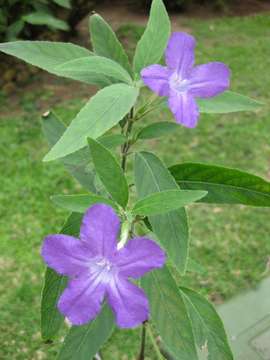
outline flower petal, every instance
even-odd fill
[[[95,318],[100,311],[106,288],[105,284],[99,281],[97,272],[92,274],[84,275],[69,281],[68,286],[64,291],[60,298],[58,302],[58,308],[61,313],[67,317],[70,322],[74,325],[81,325],[86,323]]]
[[[118,217],[114,210],[110,206],[103,204],[96,204],[87,210],[83,218],[83,219],[80,231],[80,236],[81,240],[87,244],[91,251],[95,255],[100,255],[109,257],[116,251],[117,239],[120,227],[120,222]]]
[[[120,276],[115,276],[113,281],[111,281],[107,290],[108,297],[108,301],[114,312],[116,317],[116,322],[119,327],[124,328],[132,328],[137,326],[148,319],[149,313],[149,307],[148,300],[142,289],[139,288],[127,280]]]
[[[87,267],[87,262],[92,255],[91,254],[90,250],[86,248],[84,244],[78,239],[71,236],[60,234],[50,235],[45,238],[44,241],[41,252],[42,257],[49,267],[54,269],[57,272],[64,275],[68,275],[72,276],[77,275],[83,271],[85,271]]]
[[[166,63],[169,68],[176,71],[182,79],[186,78],[191,70],[194,63],[194,50],[196,43],[194,37],[186,33],[182,32],[174,32],[171,36],[168,43],[166,51]]]
[[[228,67],[224,64],[220,62],[213,62],[205,64],[194,67],[191,73],[189,81],[189,90],[192,95],[196,97],[206,98],[211,97],[223,92],[229,88],[230,82],[230,71]]]
[[[146,85],[154,92],[158,94],[160,96],[168,96],[169,94],[169,86],[168,79],[170,75],[170,71],[166,67],[156,64],[144,68],[141,72],[141,76],[144,83]]]
[[[199,116],[199,112],[198,107],[193,96],[187,92],[182,93],[175,91],[171,91],[168,102],[170,109],[174,115],[177,123],[184,125],[185,127],[194,128],[197,124]]]
[[[117,254],[115,259],[115,263],[119,269],[120,273],[125,277],[129,277],[138,278],[142,276],[146,273],[156,268],[159,268],[163,266],[166,260],[166,256],[164,251],[152,240],[142,237],[140,238],[135,238],[129,241],[125,247],[119,250]]]

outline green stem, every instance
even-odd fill
[[[145,351],[146,335],[146,324],[145,321],[142,325],[141,343],[140,354],[139,352],[138,360],[144,360],[145,358]]]
[[[134,111],[132,107],[127,123],[127,128],[125,134],[125,135],[127,139],[123,146],[122,147],[121,151],[122,155],[122,160],[121,165],[124,172],[126,169],[126,162],[129,150],[131,145],[130,142],[130,135],[132,131],[133,123],[133,121]]]
[[[153,333],[151,327],[149,323],[147,323],[147,332],[152,344],[157,356],[158,360],[164,360],[164,357],[163,357],[157,344]]]

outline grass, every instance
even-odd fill
[[[39,331],[39,305],[44,267],[38,253],[43,235],[58,231],[67,213],[53,206],[49,199],[50,194],[79,192],[80,188],[64,171],[61,167],[53,163],[45,164],[40,161],[48,149],[40,131],[39,112],[34,105],[42,96],[53,103],[53,94],[45,89],[34,93],[23,94],[15,115],[8,115],[7,109],[14,110],[6,97],[0,97],[0,105],[5,115],[0,120],[1,135],[0,146],[1,191],[0,198],[0,277],[0,359],[30,360],[54,359],[58,346],[42,344]],[[232,70],[232,89],[265,101],[265,107],[256,114],[252,113],[233,114],[224,116],[203,115],[197,128],[192,131],[181,127],[172,137],[137,145],[141,149],[155,150],[168,165],[184,161],[201,161],[235,167],[269,178],[270,174],[269,161],[270,106],[267,100],[270,89],[270,75],[267,63],[270,56],[269,40],[270,32],[270,18],[266,15],[244,18],[226,18],[205,21],[191,20],[185,21],[181,24],[189,27],[198,40],[197,59],[201,62],[216,60],[229,64]],[[255,285],[265,276],[267,262],[270,255],[270,233],[269,210],[236,206],[200,206],[189,208],[191,232],[191,256],[205,267],[207,274],[190,274],[181,280],[186,285],[191,286],[217,301],[224,301],[241,290]],[[105,359],[133,359],[139,348],[139,330],[115,333],[103,351]],[[58,104],[56,110],[66,121],[70,121],[83,102],[80,98]],[[169,119],[168,112],[151,115],[146,122]],[[148,359],[154,359],[151,349],[147,349]]]

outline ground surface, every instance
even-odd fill
[[[44,267],[39,256],[39,252],[42,236],[59,230],[67,213],[53,207],[49,199],[50,194],[80,192],[78,185],[55,163],[44,164],[40,161],[48,149],[40,131],[39,114],[53,106],[66,122],[70,121],[84,102],[87,94],[93,94],[93,89],[78,84],[74,86],[62,81],[58,82],[51,77],[47,88],[38,77],[39,88],[36,84],[10,97],[0,96],[1,111],[0,126],[1,135],[0,148],[1,193],[0,198],[0,353],[0,359],[30,360],[54,359],[58,344],[51,347],[41,344],[39,329],[39,305]],[[270,121],[269,117],[270,107],[268,100],[270,88],[269,57],[270,18],[267,14],[249,17],[212,19],[204,21],[174,17],[174,26],[192,32],[198,40],[197,61],[201,63],[212,60],[223,61],[230,65],[233,74],[232,89],[265,101],[265,107],[256,114],[248,113],[219,116],[202,116],[198,127],[193,131],[182,128],[170,138],[150,142],[139,146],[145,149],[155,149],[168,165],[183,161],[197,161],[210,162],[244,169],[270,179],[269,146]],[[191,230],[191,255],[206,268],[207,273],[203,275],[189,275],[182,280],[184,284],[194,287],[218,303],[231,297],[242,289],[251,288],[267,275],[270,252],[270,235],[269,210],[243,207],[219,206],[193,206],[189,211]],[[139,348],[138,330],[126,332],[117,332],[106,346],[104,353],[105,359],[131,359],[135,349]],[[147,120],[152,121],[169,119],[168,113],[157,113]],[[148,353],[149,359],[154,359],[150,349]],[[135,334],[128,338],[128,333]],[[122,16],[121,22],[126,22]]]

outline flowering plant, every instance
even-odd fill
[[[233,356],[221,320],[213,306],[197,292],[181,286],[181,278],[187,270],[193,271],[189,257],[189,232],[185,206],[195,202],[260,206],[270,206],[270,184],[257,176],[233,169],[201,163],[180,163],[169,168],[152,152],[138,151],[134,157],[132,149],[135,142],[167,135],[181,125],[191,128],[196,126],[200,113],[225,113],[254,110],[261,106],[259,102],[229,90],[230,71],[225,64],[217,62],[194,66],[195,38],[185,33],[171,33],[169,19],[162,0],[153,0],[148,24],[136,48],[132,65],[114,32],[99,15],[92,15],[89,22],[93,51],[68,43],[19,41],[0,44],[0,50],[37,66],[51,73],[98,86],[100,90],[88,101],[67,128],[52,111],[45,113],[42,120],[43,131],[51,147],[44,161],[59,160],[88,193],[80,195],[56,195],[51,198],[58,205],[68,209],[71,213],[60,233],[45,237],[41,253],[47,265],[41,305],[41,333],[46,341],[56,337],[66,317],[71,325],[57,359],[88,359],[95,356],[117,326],[124,329],[142,325],[142,343],[139,359],[144,359],[145,334],[148,333],[157,357],[192,360],[206,359],[231,360]],[[136,131],[136,123],[143,123],[148,114],[168,105],[177,122],[156,122]],[[127,180],[126,171],[128,159],[133,159],[134,184]],[[160,96],[143,92],[144,85]],[[120,147],[120,161],[113,153]],[[157,344],[154,333],[160,334],[161,342]],[[165,50],[166,66],[160,64]],[[121,131],[106,134],[112,127]]]

